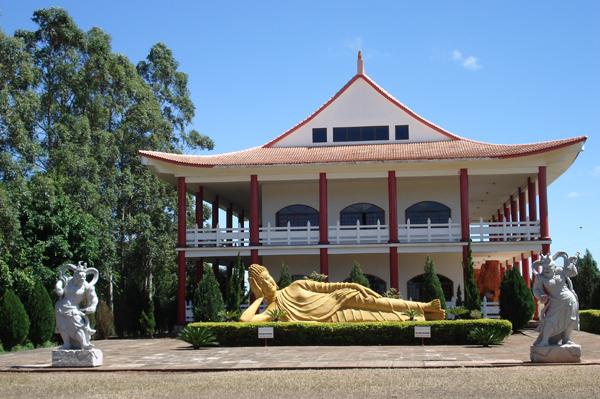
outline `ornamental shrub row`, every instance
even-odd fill
[[[596,334],[600,334],[600,310],[583,310],[579,312],[580,320],[580,330]]]
[[[258,327],[274,327],[274,338],[268,341],[268,345],[289,346],[314,345],[346,346],[353,345],[411,345],[420,344],[421,340],[414,337],[414,326],[431,326],[431,338],[426,340],[427,344],[446,345],[462,345],[471,343],[468,336],[475,327],[497,331],[505,337],[511,334],[512,326],[510,322],[505,320],[485,319],[477,320],[452,320],[409,322],[333,323],[282,322],[254,323],[226,323],[204,322],[191,323],[190,326],[207,328],[213,333],[221,346],[259,346],[264,345],[264,340],[258,340]]]

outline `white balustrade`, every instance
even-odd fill
[[[496,222],[480,221],[470,223],[470,238],[474,242],[517,241],[528,241],[538,239],[540,234],[540,221],[517,221],[511,222],[504,220]],[[426,223],[416,224],[407,219],[406,224],[398,224],[398,238],[401,243],[437,243],[460,242],[461,236],[461,223],[454,223],[449,218],[447,223],[432,223],[429,218]],[[373,225],[362,225],[358,222],[352,225],[341,225],[339,219],[334,226],[328,226],[328,236],[331,244],[383,244],[389,241],[389,226],[378,221]],[[259,232],[260,245],[272,246],[291,246],[316,245],[319,241],[319,226],[312,226],[309,221],[306,226],[291,226],[290,222],[286,226],[280,227],[272,226],[269,221],[266,227],[260,227]],[[187,231],[187,247],[206,247],[249,246],[249,228],[245,227],[223,228],[201,228],[195,226]]]

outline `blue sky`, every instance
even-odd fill
[[[354,75],[357,49],[363,49],[366,72],[390,93],[424,117],[457,134],[474,139],[498,143],[521,143],[589,135],[588,143],[577,161],[549,190],[550,228],[554,250],[583,251],[588,248],[600,259],[600,147],[598,143],[600,121],[600,2],[518,1],[431,1],[427,2],[383,1],[307,1],[297,2],[263,1],[196,2],[188,1],[0,1],[0,28],[11,35],[16,28],[35,29],[30,19],[34,9],[52,6],[65,7],[83,30],[97,25],[112,36],[114,50],[128,56],[135,63],[144,58],[154,42],[165,42],[173,51],[182,71],[188,73],[191,92],[197,111],[193,127],[215,139],[217,153],[262,145],[309,115]]]

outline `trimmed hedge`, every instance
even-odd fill
[[[431,326],[432,338],[426,340],[427,344],[446,345],[462,345],[471,343],[468,337],[471,330],[476,327],[498,330],[506,337],[512,333],[512,326],[510,322],[505,320],[485,319],[477,320],[451,320],[407,322],[375,322],[353,323],[311,323],[307,322],[227,323],[201,322],[191,323],[190,326],[207,328],[216,335],[217,339],[221,346],[259,346],[264,345],[264,340],[258,340],[258,327],[274,327],[274,339],[267,340],[269,345],[278,346],[292,346],[321,345],[325,346],[374,345],[413,345],[421,343],[421,339],[414,338],[414,326]]]
[[[583,310],[579,311],[580,323],[580,329],[587,332],[596,334],[600,334],[600,310]]]

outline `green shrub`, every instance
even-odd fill
[[[141,312],[139,319],[140,332],[142,336],[146,337],[150,337],[152,338],[155,332],[156,328],[156,324],[153,310],[149,309],[147,313],[145,310]]]
[[[27,309],[30,323],[29,334],[29,339],[36,347],[41,345],[52,337],[55,331],[55,313],[51,298],[42,283],[38,280],[35,284],[33,289],[28,299],[28,305]]]
[[[464,305],[462,297],[462,292],[460,284],[457,287],[456,296],[455,307],[461,307]]]
[[[425,343],[437,345],[464,345],[470,343],[468,335],[474,328],[494,326],[506,337],[513,331],[510,322],[504,320],[482,319],[480,320],[456,320],[401,322],[329,323],[288,322],[250,323],[191,323],[189,327],[202,327],[212,331],[222,346],[262,346],[264,342],[258,340],[257,327],[274,327],[274,339],[269,340],[269,345],[289,346],[316,345],[411,345],[420,344],[421,340],[414,337],[414,326],[431,326],[432,338]]]
[[[30,322],[24,307],[20,300],[14,292],[9,289],[4,294],[0,300],[0,339],[5,350],[9,351],[14,347],[24,342],[27,337],[29,332]]]
[[[600,286],[600,273],[598,270],[597,264],[589,250],[586,249],[586,252],[584,256],[577,259],[577,275],[571,278],[574,289],[578,296],[579,305],[579,309],[595,309],[598,304],[594,304],[592,299],[594,291]]]
[[[409,320],[407,321],[414,321],[416,317],[420,316],[423,314],[418,311],[414,309],[411,309],[404,312],[402,312],[402,315],[409,317]]]
[[[201,281],[195,291],[193,303],[194,307],[193,311],[195,320],[200,321],[220,321],[219,313],[224,310],[224,304],[221,292],[213,271],[212,267],[205,265]]]
[[[244,281],[245,267],[239,254],[238,255],[231,274],[227,282],[227,294],[225,304],[227,310],[235,312],[240,310],[240,306],[244,297],[244,292],[243,287]]]
[[[312,271],[309,275],[305,276],[304,275],[304,279],[309,280],[320,282],[326,282],[328,277],[328,275],[322,274],[316,271]]]
[[[198,349],[205,346],[214,346],[219,344],[216,340],[216,336],[207,328],[195,326],[188,325],[178,334],[178,339],[191,344],[194,349]]]
[[[488,326],[478,326],[473,328],[468,337],[473,343],[487,347],[491,345],[499,345],[503,342],[507,335],[503,329],[498,327],[494,325]]]
[[[422,287],[422,298],[421,298],[423,302],[428,302],[434,299],[439,299],[443,309],[446,309],[445,297],[442,289],[440,280],[436,273],[434,264],[431,258],[428,256],[426,260],[424,271],[424,279]]]
[[[384,297],[391,298],[400,299],[402,298],[399,290],[395,288],[388,288],[383,295]]]
[[[347,281],[354,283],[356,283],[364,286],[365,287],[370,288],[370,286],[369,282],[367,278],[364,274],[362,270],[361,266],[358,262],[354,261],[350,274],[349,278]]]
[[[468,319],[470,311],[464,307],[460,306],[457,306],[453,308],[446,311],[448,312],[446,313],[454,315],[455,319]]]
[[[509,320],[512,324],[515,331],[519,330],[526,325],[533,315],[534,309],[534,303],[531,291],[526,285],[524,280],[519,271],[515,267],[506,271],[500,285],[500,316],[504,319]]]
[[[280,290],[288,286],[292,283],[292,278],[290,274],[289,269],[285,263],[282,263],[281,268],[280,277],[277,283],[277,284]]]
[[[580,320],[580,329],[587,332],[596,334],[600,334],[600,310],[583,310],[579,312]]]

